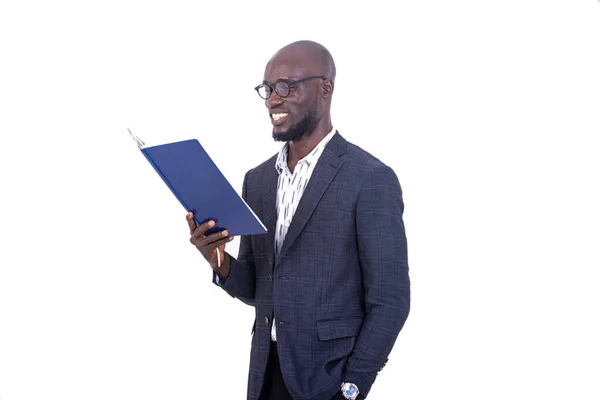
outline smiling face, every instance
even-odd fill
[[[273,127],[273,138],[277,141],[296,141],[311,134],[324,118],[329,118],[330,93],[325,87],[332,87],[329,81],[319,78],[304,81],[295,86],[291,87],[289,95],[281,98],[274,90],[271,94],[270,98],[265,101]],[[265,68],[264,83],[268,83],[274,86],[278,82],[284,81],[290,83],[314,76],[326,76],[327,72],[323,66],[320,58],[314,52],[309,45],[291,45],[285,47],[273,56]]]
[[[316,124],[317,106],[316,102],[314,102],[307,112],[303,115],[298,115],[297,119],[301,117],[299,121],[295,122],[289,118],[290,113],[270,114],[272,122],[274,126],[272,135],[274,140],[279,141],[296,141],[308,135],[314,128]],[[278,131],[278,127],[282,126],[290,120],[289,128],[284,127]],[[294,112],[291,116],[295,116]]]

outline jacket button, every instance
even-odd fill
[[[269,324],[269,318],[267,317],[265,317],[264,322],[265,320],[265,325],[268,326]]]
[[[273,277],[271,273],[269,276],[269,281],[273,281]]]

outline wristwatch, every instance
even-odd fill
[[[352,400],[356,400],[360,392],[359,392],[358,388],[355,384],[343,382],[341,386],[341,392],[345,399]]]

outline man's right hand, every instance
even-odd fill
[[[230,261],[229,257],[225,252],[226,243],[232,241],[233,237],[228,235],[227,231],[218,232],[206,236],[205,233],[215,225],[214,221],[208,221],[198,226],[196,225],[193,214],[191,212],[186,215],[186,219],[190,230],[190,241],[200,252],[208,262],[211,267],[219,276],[223,280],[228,278],[230,271]],[[219,255],[221,267],[218,266],[219,260]],[[216,249],[219,249],[218,256]]]

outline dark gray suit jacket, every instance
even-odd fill
[[[271,322],[275,316],[280,364],[287,388],[295,400],[328,400],[338,392],[342,381],[355,383],[365,397],[383,366],[409,313],[410,297],[406,236],[402,217],[404,208],[400,184],[394,172],[380,161],[357,146],[347,142],[337,131],[322,153],[299,204],[278,257],[274,258],[274,233],[277,216],[276,199],[278,176],[275,167],[276,155],[245,175],[242,196],[268,229],[268,234],[241,237],[238,259],[231,258],[231,271],[227,280],[218,284],[231,295],[255,307],[256,317],[252,341],[247,400],[256,400],[260,396],[269,354]]]

